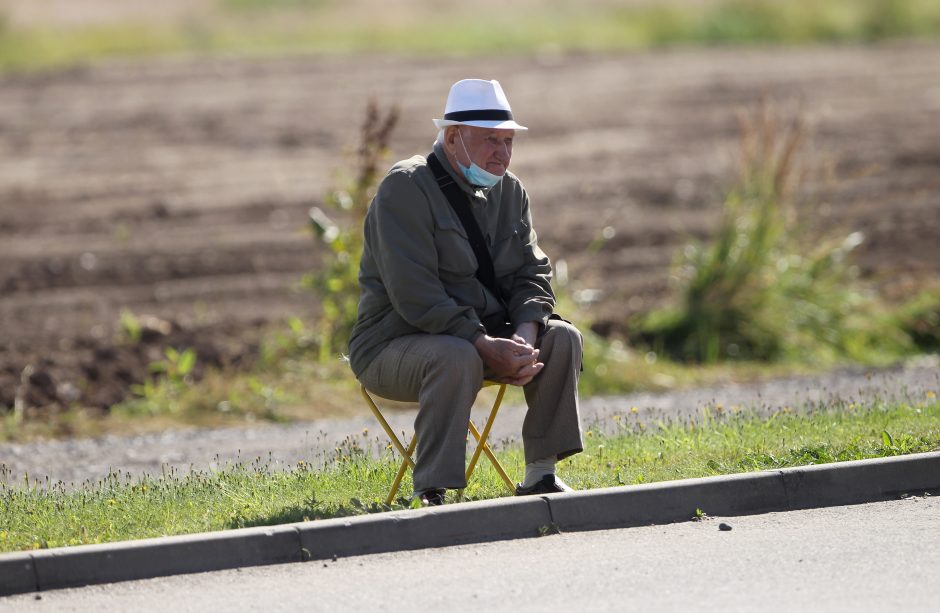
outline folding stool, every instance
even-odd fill
[[[487,439],[501,404],[507,384],[486,380],[482,387],[499,386],[497,395],[482,432],[478,431],[473,422],[469,419],[468,426],[469,431],[478,442],[465,473],[468,482],[475,468],[481,453],[485,454],[507,487],[511,494],[515,494],[515,487],[487,443]],[[360,386],[362,394],[373,413],[382,426],[392,443],[401,455],[403,459],[386,500],[386,505],[391,505],[399,489],[401,482],[408,467],[414,468],[415,464],[412,457],[417,443],[417,435],[413,436],[407,448],[402,443],[382,414],[371,394],[364,386]]]

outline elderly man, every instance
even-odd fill
[[[465,488],[465,449],[470,408],[485,378],[523,387],[528,409],[522,429],[526,463],[525,479],[516,489],[517,495],[571,491],[555,474],[555,462],[582,450],[577,388],[582,356],[582,337],[575,327],[553,315],[554,300],[549,259],[538,246],[526,192],[519,180],[508,171],[515,132],[528,129],[515,122],[507,99],[498,81],[466,79],[452,85],[442,119],[433,120],[440,131],[431,155],[413,157],[395,164],[380,185],[365,220],[365,242],[359,277],[361,291],[358,318],[350,339],[350,364],[364,387],[384,398],[420,403],[414,427],[418,442],[413,476],[415,496],[430,505],[443,504],[445,490]]]

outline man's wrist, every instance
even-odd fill
[[[538,321],[522,322],[517,326],[516,333],[519,337],[523,338],[527,343],[534,346],[536,340],[540,329]]]
[[[472,343],[477,350],[482,353],[483,348],[485,348],[493,339],[484,333],[481,333],[473,339]]]

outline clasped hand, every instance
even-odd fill
[[[497,381],[512,385],[523,386],[530,382],[544,367],[544,363],[538,361],[539,351],[517,333],[510,339],[498,338],[482,335],[474,343],[485,365],[491,370]]]

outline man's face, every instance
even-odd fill
[[[469,126],[456,126],[446,140],[457,160],[465,166],[469,166],[471,161],[492,174],[502,176],[508,168],[512,153],[513,141],[515,130],[507,129],[494,129]]]

